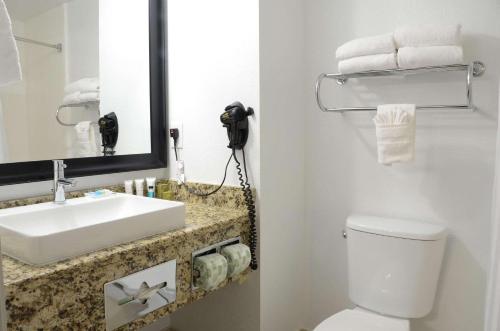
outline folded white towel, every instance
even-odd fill
[[[95,77],[91,78],[84,78],[76,81],[69,84],[65,87],[65,94],[71,94],[77,92],[96,92],[100,90],[100,83],[99,78]]]
[[[393,69],[397,68],[396,56],[395,52],[390,54],[383,54],[363,56],[340,61],[338,64],[339,73],[346,74],[357,72],[379,70]]]
[[[393,36],[393,34],[387,34],[383,35],[354,39],[348,42],[339,47],[336,52],[336,58],[339,60],[344,60],[356,57],[363,56],[381,54],[396,53],[396,48]]]
[[[75,155],[75,157],[91,157],[100,156],[100,142],[98,138],[97,131],[94,126],[90,121],[79,122],[75,127],[76,138],[75,141],[74,146],[72,146],[72,151]]]
[[[100,101],[100,93],[98,92],[83,92],[85,93],[80,93],[79,100],[84,103],[87,102],[96,102]]]
[[[398,64],[400,68],[406,69],[431,66],[438,66],[456,64],[464,64],[463,50],[461,46],[431,46],[429,47],[404,47],[399,49],[397,57],[398,59]]]
[[[94,102],[98,102],[100,99],[100,93],[98,92],[75,92],[65,96],[63,100],[63,105],[70,105],[86,103]]]
[[[408,162],[414,160],[415,152],[416,116],[415,105],[411,104],[394,104],[392,105],[380,105],[377,110],[377,114],[373,120],[375,124],[378,150],[378,162],[385,165],[389,165],[398,162]]]
[[[0,86],[2,86],[18,81],[22,79],[21,67],[17,45],[13,35],[11,21],[5,4],[3,0],[0,0]]]
[[[398,48],[406,47],[435,46],[447,46],[452,45],[459,46],[462,44],[461,35],[461,25],[457,24],[453,24],[447,25],[443,24],[439,25],[435,24],[432,25],[428,25],[406,26],[396,29],[394,36],[395,41]]]

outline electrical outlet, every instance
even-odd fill
[[[181,122],[173,122],[169,124],[170,129],[178,129],[179,133],[179,136],[177,146],[178,149],[182,149],[183,147],[184,134],[183,133],[183,123]],[[170,147],[171,145],[171,149],[174,149],[173,142],[171,142]]]

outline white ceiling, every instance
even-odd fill
[[[71,1],[72,0],[5,0],[6,5],[10,14],[11,18],[15,20],[24,21],[30,18],[38,15],[50,9],[58,6],[63,3]]]

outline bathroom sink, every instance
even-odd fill
[[[86,197],[67,200],[64,205],[57,205],[52,202],[0,210],[0,232],[2,252],[25,263],[36,265],[44,265],[104,248],[184,227],[185,223],[185,208],[184,203],[116,193],[110,196],[98,198]]]

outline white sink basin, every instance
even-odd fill
[[[104,248],[184,227],[185,223],[185,207],[183,203],[122,194],[114,195],[97,199],[88,197],[71,199],[61,206],[52,202],[0,210],[0,232],[2,249],[3,253],[28,264],[39,265],[44,265]]]

